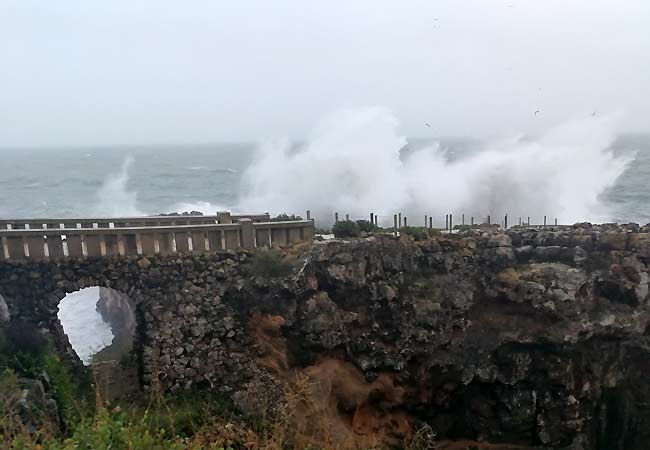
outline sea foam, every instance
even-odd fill
[[[299,150],[287,140],[268,141],[259,145],[252,164],[244,173],[240,205],[243,209],[298,213],[309,209],[320,224],[329,225],[336,212],[363,219],[371,212],[377,213],[384,224],[392,223],[393,214],[400,212],[410,217],[413,224],[423,223],[425,213],[434,216],[438,225],[444,222],[444,215],[452,212],[459,220],[461,214],[481,220],[490,214],[496,222],[507,213],[514,220],[520,216],[540,223],[544,215],[564,223],[587,220],[606,221],[611,215],[599,197],[616,182],[631,160],[630,156],[617,156],[609,149],[616,136],[617,116],[591,116],[574,119],[550,129],[537,138],[518,136],[485,144],[481,150],[456,158],[449,158],[445,148],[436,143],[417,150],[405,152],[406,138],[398,132],[399,122],[391,112],[383,107],[340,111],[322,120]]]

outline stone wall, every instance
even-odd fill
[[[108,287],[128,295],[135,304],[138,322],[135,349],[140,361],[140,380],[149,389],[172,390],[191,388],[210,389],[229,396],[240,410],[254,414],[282,407],[287,389],[300,374],[315,381],[309,386],[315,410],[342,439],[352,439],[364,445],[375,439],[395,440],[426,423],[443,439],[504,443],[532,448],[575,449],[644,449],[650,427],[650,384],[646,375],[650,369],[648,292],[650,253],[650,235],[619,228],[592,228],[585,226],[567,230],[510,230],[506,235],[496,231],[434,237],[423,241],[377,236],[365,239],[326,241],[294,250],[284,257],[293,267],[292,275],[269,278],[256,268],[258,257],[245,252],[177,257],[109,258],[32,263],[0,263],[0,294],[7,304],[12,320],[22,320],[50,331],[64,353],[71,351],[56,319],[56,306],[65,293],[93,285]]]

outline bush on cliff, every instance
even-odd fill
[[[289,215],[285,213],[283,213],[269,219],[273,222],[290,221],[294,221],[302,220],[304,219],[300,216],[294,215],[295,214]]]
[[[252,275],[267,278],[275,278],[287,276],[292,272],[293,268],[292,264],[277,250],[269,250],[267,251],[258,251],[250,260],[250,264],[249,269]]]
[[[366,220],[357,220],[356,223],[358,226],[360,231],[363,232],[369,233],[377,229],[370,221]]]
[[[359,226],[356,222],[348,220],[339,221],[334,224],[332,228],[333,233],[337,238],[342,237],[358,237],[361,231]]]
[[[413,236],[416,241],[426,240],[429,236],[428,230],[426,228],[418,227],[403,227],[399,230],[401,234],[406,235]]]
[[[70,367],[63,362],[57,354],[52,343],[32,325],[13,320],[8,326],[0,330],[0,372],[4,381],[10,380],[12,375],[29,380],[44,380],[43,384],[48,392],[57,403],[58,411],[65,427],[69,426],[79,421],[81,417],[88,412],[89,406],[87,399],[90,393],[90,380],[87,374],[80,372],[73,375]]]

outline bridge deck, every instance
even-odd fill
[[[228,212],[220,212],[215,215],[179,215],[135,217],[110,217],[88,218],[42,218],[20,219],[0,219],[0,230],[4,229],[49,228],[99,228],[153,226],[176,225],[219,224],[237,222],[242,219],[250,219],[256,222],[266,222],[270,221],[269,213],[248,215],[232,215]]]
[[[25,259],[40,260],[74,257],[81,258],[89,257],[143,255],[166,255],[186,253],[198,254],[225,250],[252,249],[259,247],[269,247],[275,244],[284,245],[314,240],[314,223],[310,220],[279,222],[262,221],[254,222],[250,217],[230,216],[226,223],[215,223],[217,216],[161,216],[154,218],[130,218],[126,221],[119,218],[95,219],[66,219],[59,223],[59,219],[47,220],[0,221],[0,260],[21,260]],[[14,228],[13,224],[20,222],[26,228]],[[179,221],[195,222],[191,224],[170,224]],[[268,221],[268,215],[255,216]],[[3,225],[13,225],[7,229],[2,229]],[[156,219],[163,219],[155,225]]]

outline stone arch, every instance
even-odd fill
[[[34,262],[0,263],[0,295],[4,300],[11,320],[47,335],[64,361],[76,370],[85,370],[82,362],[74,350],[58,317],[59,305],[68,294],[89,287],[108,288],[127,296],[134,308],[133,315],[135,322],[133,329],[134,333],[131,360],[135,367],[135,380],[128,380],[132,384],[141,387],[142,342],[139,336],[142,326],[139,306],[145,297],[139,271],[128,269],[135,264],[133,260],[127,259],[122,260],[106,258],[91,260],[67,260],[55,262]]]
[[[85,365],[108,362],[128,357],[133,347],[136,323],[135,305],[126,294],[107,287],[92,286],[84,288],[66,295],[59,304],[57,315],[70,344],[77,355]]]
[[[239,253],[227,252],[211,255],[112,257],[77,259],[70,258],[57,261],[0,261],[0,293],[7,303],[11,320],[23,321],[35,329],[45,330],[56,346],[57,352],[73,365],[83,370],[81,362],[73,351],[57,316],[59,302],[70,292],[92,286],[110,288],[127,295],[135,306],[136,326],[133,350],[133,362],[137,367],[137,380],[131,383],[145,389],[168,391],[199,384],[230,392],[242,383],[243,374],[253,370],[254,362],[246,347],[245,314],[234,304],[228,301],[227,291],[238,292],[245,286],[240,265],[249,255],[243,251]]]

